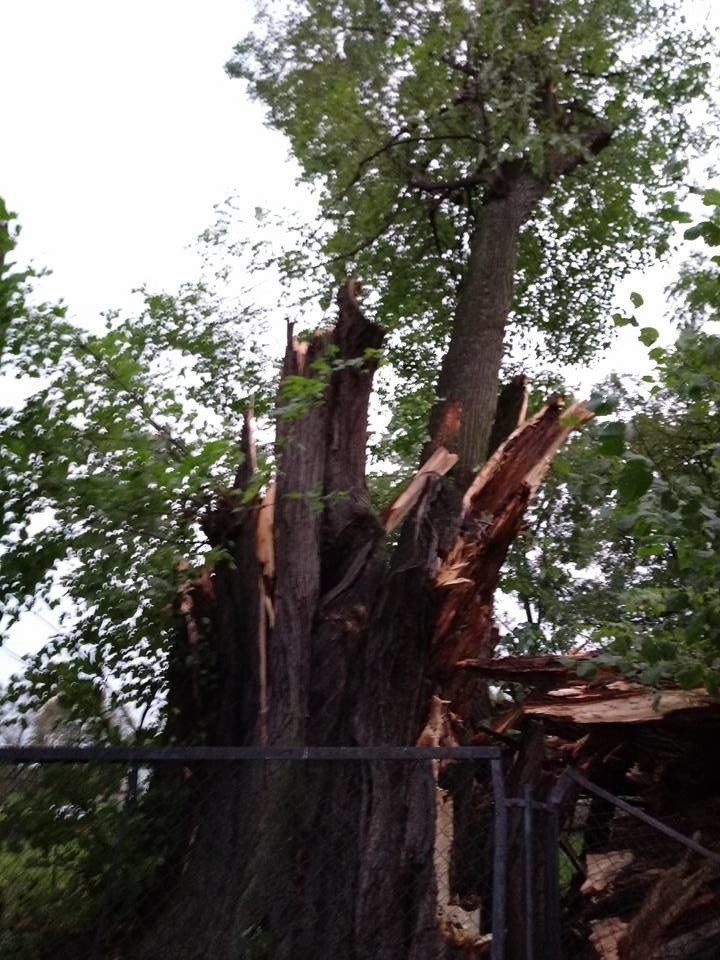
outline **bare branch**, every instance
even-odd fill
[[[487,182],[487,175],[483,172],[477,172],[466,177],[448,181],[436,181],[417,173],[412,174],[409,181],[409,185],[427,193],[449,193],[480,185]]]

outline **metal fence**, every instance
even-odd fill
[[[517,960],[718,960],[720,949],[720,804],[705,804],[704,826],[692,835],[682,830],[703,822],[689,800],[685,809],[668,812],[662,821],[637,805],[598,786],[578,771],[568,768],[550,788],[524,786],[520,796],[509,798],[508,932],[507,957]]]
[[[654,799],[662,811],[662,819],[649,814],[641,806],[600,787],[575,770],[566,773],[566,782],[574,787],[560,837],[561,853],[560,887],[562,910],[562,939],[565,957],[609,960],[713,960],[720,955],[720,802],[694,800],[688,783],[687,800],[682,809],[668,809],[661,796]],[[627,783],[628,796],[632,799],[632,783]]]
[[[224,838],[205,837],[197,813],[199,796],[206,812],[228,803],[230,794],[243,797],[250,833],[259,822],[257,809],[264,801],[256,786],[284,776],[290,784],[286,809],[269,814],[281,830],[296,831],[304,799],[320,791],[329,801],[316,807],[303,855],[324,858],[336,870],[354,868],[346,856],[358,827],[358,812],[352,803],[331,802],[336,783],[377,773],[384,781],[413,782],[402,774],[409,769],[425,771],[417,783],[429,785],[434,829],[425,850],[426,861],[411,864],[415,876],[431,873],[436,906],[435,923],[448,956],[505,958],[507,819],[501,753],[496,748],[360,748],[0,747],[0,956],[5,960],[61,960],[123,960],[132,931],[163,921],[176,893],[174,878],[182,874],[192,845],[226,843]],[[351,909],[338,875],[322,878],[323,906],[309,900],[299,907],[315,927],[343,926],[343,914]],[[264,870],[261,896],[276,902],[289,864],[297,870],[298,848],[287,854],[279,846],[275,864]],[[272,930],[251,925],[241,932],[238,959],[274,956]],[[246,862],[252,836],[228,845],[226,856]],[[361,955],[374,956],[370,940]],[[330,960],[328,948],[315,960]],[[378,875],[377,885],[392,881]]]
[[[0,747],[0,957],[7,960],[124,960],[135,955],[124,947],[134,931],[168,921],[191,850],[207,849],[210,862],[225,857],[229,870],[224,909],[257,879],[260,916],[270,907],[301,910],[311,938],[326,929],[325,947],[296,949],[292,959],[346,960],[342,946],[329,948],[335,927],[340,946],[348,915],[356,909],[341,879],[358,867],[353,840],[374,811],[354,804],[347,786],[360,788],[370,775],[385,788],[409,786],[400,833],[412,827],[415,814],[430,811],[430,830],[419,831],[410,866],[396,836],[379,838],[377,875],[368,877],[380,890],[400,890],[405,880],[432,891],[435,933],[426,957],[461,958],[500,960],[716,960],[720,955],[720,804],[704,802],[704,818],[689,806],[654,818],[628,795],[619,798],[572,769],[539,785],[519,785],[507,796],[501,751],[493,748],[182,748]],[[238,960],[275,959],[272,918],[265,924],[249,925],[239,933]],[[288,870],[311,872],[312,862],[333,867],[310,898],[301,888],[295,904],[281,900]],[[274,857],[256,877],[233,866],[252,862],[253,831],[267,831],[268,823],[279,830]],[[380,958],[388,911],[364,927],[368,942],[353,947],[353,957]],[[286,805],[259,811],[275,777]],[[418,908],[411,899],[388,905],[394,913]],[[215,828],[206,831],[208,811],[219,811]],[[312,796],[317,800],[310,819],[302,811]],[[421,800],[413,811],[412,792]],[[235,813],[229,798],[239,798]]]

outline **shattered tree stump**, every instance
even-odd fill
[[[439,449],[385,515],[385,525],[403,523],[396,549],[387,557],[384,527],[371,507],[365,478],[367,410],[383,330],[364,316],[357,303],[357,285],[351,280],[338,293],[338,323],[299,342],[289,334],[279,398],[275,483],[264,499],[241,495],[254,481],[251,429],[244,430],[244,457],[235,485],[202,520],[209,539],[230,555],[210,575],[211,589],[184,601],[180,635],[206,654],[192,683],[183,672],[182,642],[172,665],[170,699],[177,707],[176,727],[183,739],[221,745],[413,745],[427,725],[433,696],[450,701],[453,712],[462,718],[471,699],[469,674],[456,666],[458,660],[493,652],[497,635],[492,620],[492,599],[507,550],[521,529],[525,511],[561,442],[592,415],[580,404],[566,411],[554,400],[501,444],[466,493],[443,476],[452,467],[453,457]],[[180,869],[171,899],[129,953],[133,960],[195,959],[194,943],[217,960],[237,960],[242,930],[271,945],[273,960],[305,960],[338,955],[359,960],[432,960],[466,955],[436,926],[437,880],[434,868],[436,785],[431,769],[417,765],[367,764],[341,769],[315,764],[301,787],[281,770],[270,778],[257,768],[238,778],[225,771],[189,771],[197,783],[195,808],[186,813],[186,850],[175,853]],[[462,829],[455,829],[454,850],[463,843]],[[305,396],[305,407],[287,400]]]

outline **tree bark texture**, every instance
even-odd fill
[[[245,505],[233,491],[204,521],[211,542],[224,545],[233,558],[180,594],[182,654],[171,678],[176,738],[220,744],[329,745],[413,745],[424,728],[432,695],[452,693],[454,710],[462,713],[472,673],[457,681],[456,659],[493,654],[492,599],[502,561],[553,452],[578,420],[564,424],[559,403],[547,408],[508,438],[466,493],[438,474],[427,472],[392,556],[387,558],[384,530],[371,508],[365,481],[366,411],[383,330],[363,317],[350,282],[340,291],[338,325],[301,343],[289,338],[284,364],[284,382],[308,381],[310,401],[301,411],[279,416],[275,497]],[[123,955],[132,960],[229,960],[267,958],[274,960],[444,960],[457,955],[437,929],[434,862],[436,783],[429,763],[285,763],[231,764],[182,772],[191,800],[178,815],[180,835],[163,878],[163,902]],[[267,555],[268,522],[273,514],[275,570]],[[250,479],[248,466],[237,476],[240,487]]]
[[[496,415],[498,384],[505,332],[512,306],[514,277],[520,231],[553,183],[605,149],[611,141],[612,127],[597,119],[578,136],[578,151],[566,153],[547,152],[543,171],[533,170],[525,159],[502,162],[487,189],[470,243],[470,253],[458,301],[448,350],[443,359],[436,390],[437,398],[430,417],[430,439],[423,450],[422,463],[441,445],[459,457],[454,476],[461,487],[467,486],[493,448],[491,436]],[[560,106],[554,102],[550,112],[556,112]],[[574,120],[580,126],[588,117]]]
[[[423,460],[437,447],[443,446],[460,457],[456,471],[459,486],[467,486],[486,458],[497,403],[498,381],[506,327],[512,304],[514,276],[520,230],[546,191],[544,180],[529,171],[517,171],[513,169],[484,203],[471,242],[470,254],[457,306],[449,348],[443,360],[437,387],[437,400],[430,418],[430,440],[423,454]]]

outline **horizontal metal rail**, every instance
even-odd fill
[[[641,810],[593,783],[575,769],[569,769],[568,774],[581,786],[615,806],[633,816],[693,851],[720,865],[720,854],[705,847],[701,844],[670,827]]]
[[[216,746],[92,747],[0,746],[0,762],[19,763],[110,763],[137,764],[254,761],[367,761],[492,760],[501,757],[499,747],[395,747],[389,746],[367,747],[224,747]]]

